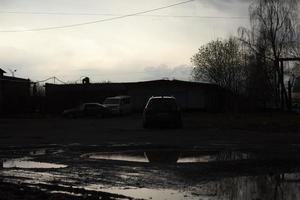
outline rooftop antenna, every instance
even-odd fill
[[[14,76],[15,78],[15,72],[17,72],[17,70],[16,69],[12,70],[13,69],[8,69],[10,72],[13,78]]]

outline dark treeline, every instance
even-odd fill
[[[291,99],[288,94],[287,81],[292,86],[296,77],[300,75],[300,66],[299,62],[291,63],[286,61],[284,69],[281,68],[281,58],[296,58],[300,56],[300,29],[298,11],[299,13],[299,4],[297,0],[253,0],[249,7],[250,28],[241,27],[237,30],[238,36],[232,36],[227,39],[218,39],[200,47],[198,52],[191,59],[194,66],[192,74],[195,80],[209,81],[217,84],[230,90],[234,95],[245,98],[252,103],[255,107],[266,108],[285,108],[287,104]]]

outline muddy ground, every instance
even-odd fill
[[[200,113],[183,113],[184,129],[154,129],[146,130],[142,128],[142,117],[139,113],[129,116],[100,119],[66,119],[59,117],[27,118],[21,118],[17,119],[13,118],[7,119],[0,118],[0,128],[1,132],[0,139],[0,143],[1,147],[14,145],[19,146],[26,146],[36,144],[67,144],[76,143],[92,145],[142,143],[184,145],[209,145],[220,144],[231,145],[235,144],[239,145],[243,144],[253,147],[260,144],[265,145],[279,145],[300,142],[298,135],[300,131],[300,115],[295,114],[273,113],[243,114],[211,114],[198,112]]]
[[[187,113],[183,115],[184,129],[143,129],[141,115],[137,114],[129,116],[100,119],[65,119],[58,117],[7,119],[0,119],[0,153],[2,165],[0,172],[0,199],[37,199],[132,199],[282,199],[295,199],[300,198],[300,120],[299,115],[278,113],[240,114],[233,115],[223,114]]]

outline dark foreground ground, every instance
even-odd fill
[[[184,129],[154,129],[146,130],[142,128],[142,119],[140,114],[128,116],[103,119],[66,119],[58,117],[31,118],[7,119],[0,119],[0,128],[1,132],[0,139],[0,143],[1,147],[14,145],[19,146],[25,146],[37,144],[67,144],[76,143],[92,145],[115,144],[143,143],[162,144],[185,145],[209,145],[213,143],[235,144],[239,145],[244,144],[253,145],[250,143],[268,145],[272,145],[290,143],[300,143],[300,138],[298,134],[300,131],[300,115],[295,114],[273,113],[245,114],[219,114],[197,113],[187,113],[183,115]]]
[[[145,199],[300,199],[300,115],[279,113],[235,114],[186,113],[183,118],[184,122],[184,129],[155,129],[143,130],[141,116],[137,114],[131,116],[102,119],[64,119],[57,117],[34,119],[0,119],[0,153],[2,165],[0,172],[0,199],[129,199],[134,198]],[[182,163],[177,163],[172,160],[174,156]],[[149,157],[154,154],[154,158]]]

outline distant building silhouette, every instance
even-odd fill
[[[220,87],[214,84],[204,83],[173,80],[153,80],[153,81],[119,83],[102,83],[80,84],[65,84],[61,85],[51,84],[46,84],[45,88],[48,111],[53,111],[60,112],[64,109],[72,107],[85,102],[97,102],[102,103],[106,97],[121,95],[127,95],[131,96],[133,110],[138,111],[142,111],[148,99],[152,96],[174,96],[183,110],[191,110],[195,109],[199,110],[216,111],[220,111],[224,109],[224,104],[226,104],[226,91]]]
[[[90,79],[87,77],[86,77],[82,79],[82,83],[85,84],[89,84],[90,83]]]
[[[6,72],[0,68],[0,114],[3,115],[18,113],[24,113],[28,108],[29,103],[30,99],[30,80],[28,79],[18,78],[4,75]]]
[[[0,77],[3,77],[4,75],[4,73],[7,73],[5,71],[0,68]]]

